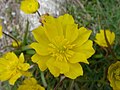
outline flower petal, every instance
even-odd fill
[[[46,63],[48,68],[50,71],[54,76],[54,77],[58,77],[60,73],[60,70],[56,67],[55,66],[53,62],[55,62],[55,59],[54,58],[50,58],[47,62],[48,63]]]
[[[120,81],[117,81],[116,79],[115,83],[116,87],[115,88],[117,89],[112,88],[115,90],[120,90]]]
[[[76,53],[69,59],[70,63],[74,63],[83,62],[89,64],[89,61],[88,63],[87,58],[85,54],[80,52],[78,53]]]
[[[39,8],[39,4],[37,0],[22,0],[21,3],[20,9],[24,12],[24,13],[29,14],[37,12],[38,8]]]
[[[79,33],[78,38],[72,43],[78,44],[76,45],[80,46],[87,41],[90,36],[92,32],[91,30],[87,30],[86,28],[82,27],[80,28],[79,29]]]
[[[32,57],[32,61],[35,63],[37,63],[41,71],[43,71],[47,69],[46,63],[50,57],[51,56],[43,56],[36,54],[35,53]]]
[[[27,63],[19,63],[18,68],[20,69],[18,70],[27,71],[30,67],[31,66]]]
[[[104,30],[100,30],[100,33],[97,33],[95,38],[97,39],[95,40],[94,40],[97,44],[104,47],[108,47],[107,43],[105,39],[104,32]],[[107,38],[110,44],[111,45],[112,45],[115,39],[115,35],[114,32],[109,31],[111,30],[105,30]]]
[[[0,23],[0,39],[2,36],[2,25]]]
[[[49,19],[49,22],[51,23],[45,23],[44,26],[46,28],[45,33],[48,38],[52,43],[53,41],[56,37],[56,36],[60,36],[63,37],[63,30],[60,22],[58,22],[56,18],[54,18],[51,16],[52,17],[48,16],[52,19]],[[53,25],[54,25],[54,26],[53,27]]]
[[[73,64],[69,63],[69,69],[70,67],[69,72],[63,74],[66,75],[64,76],[71,78],[72,79],[76,79],[78,76],[83,75],[83,70],[80,64],[78,63]]]
[[[64,14],[66,15],[60,16],[58,18],[59,22],[63,23],[61,24],[64,25],[74,24],[74,20],[72,16],[68,14]],[[63,25],[63,27],[64,27],[64,26]]]
[[[11,59],[13,63],[14,60],[14,62],[18,62],[19,61],[17,55],[16,57],[15,53],[11,52],[8,52],[5,56],[6,59]]]
[[[77,38],[79,33],[77,27],[78,29],[78,25],[77,24],[73,24],[71,25],[67,25],[65,34],[65,38],[71,42],[72,42]]]
[[[57,61],[53,62],[56,67],[60,69],[60,73],[65,73],[69,71],[69,66],[67,62],[63,61]]]
[[[13,72],[7,70],[6,72],[0,72],[0,80],[3,81],[8,80],[11,76],[13,73]]]
[[[22,74],[19,72],[18,71],[15,75],[10,78],[9,83],[12,85],[14,85],[15,81],[19,78],[20,78]]]
[[[87,58],[91,57],[95,52],[95,51],[92,46],[93,46],[93,42],[90,40],[87,41],[82,45],[78,47],[75,47],[73,50],[77,52],[83,53],[86,57]]]
[[[24,56],[22,52],[19,57],[19,62],[23,63],[24,61]]]
[[[40,43],[37,43],[35,42],[31,44],[30,47],[33,47],[31,48],[35,49],[36,52],[40,55],[49,55],[50,54],[48,50],[48,47],[45,46]]]
[[[37,41],[38,42],[43,45],[46,46],[48,46],[49,42],[49,41],[45,34],[45,28],[43,26],[39,26],[39,27],[33,30],[32,33],[34,36],[34,37]]]

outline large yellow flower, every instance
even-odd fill
[[[118,61],[115,63],[110,65],[110,67],[108,69],[108,80],[110,81],[110,85],[113,89],[114,90],[120,90],[120,61]]]
[[[34,13],[37,12],[38,8],[39,8],[39,4],[37,0],[23,0],[21,3],[20,9],[24,12],[28,14]]]
[[[0,39],[2,36],[2,25],[0,25]]]
[[[26,63],[24,63],[24,57],[22,53],[19,57],[19,58],[12,52],[8,52],[6,55],[1,58],[0,59],[0,80],[3,81],[9,80],[9,83],[12,85],[14,85],[15,81],[22,76],[22,72],[23,73],[29,69],[30,65]]]
[[[19,86],[18,90],[45,90],[44,87],[43,87],[36,83],[38,82],[33,78],[27,78],[29,79],[25,79],[22,84],[22,85]]]
[[[92,46],[93,44],[91,40],[88,40],[89,37],[92,31],[90,30],[85,29],[87,28],[82,27],[78,29],[78,25],[74,23],[74,20],[72,16],[68,14],[66,14],[57,18],[53,18],[52,16],[46,16],[45,18],[45,22],[43,26],[39,26],[37,29],[33,30],[33,34],[37,42],[32,43],[30,46],[36,50],[36,54],[32,56],[32,61],[38,64],[39,68],[43,71],[47,69],[48,68],[51,73],[56,77],[57,77],[61,74],[63,74],[67,77],[74,79],[81,75],[83,75],[83,70],[79,62],[81,62],[89,64],[90,63],[86,60],[93,55],[95,51],[94,50]]]
[[[104,30],[100,30],[100,31],[101,32],[96,34],[96,38],[95,42],[100,46],[104,47],[108,47],[107,43],[105,39]],[[106,30],[106,34],[108,41],[110,44],[111,45],[112,45],[115,39],[115,33],[110,31],[111,30]]]

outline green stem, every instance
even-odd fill
[[[41,77],[44,87],[47,87],[47,84],[45,79],[44,74],[45,73],[41,72]]]
[[[69,89],[68,87],[69,90],[73,90],[74,80],[72,80],[69,85]]]
[[[9,37],[15,41],[17,44],[19,48],[19,45],[18,40],[11,35],[7,34],[8,33],[3,32],[3,34]]]
[[[106,31],[104,29],[104,34],[106,42],[108,46],[108,48],[110,52],[116,61],[116,59],[117,59],[114,52],[113,51],[109,42],[107,38]]]
[[[24,39],[23,44],[24,45],[28,44],[27,43],[27,39],[29,28],[29,21],[27,20],[26,30],[25,31],[24,38],[23,41]]]
[[[65,79],[65,77],[61,76],[61,79],[57,84],[53,90],[57,90],[58,88],[62,83]]]

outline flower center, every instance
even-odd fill
[[[115,73],[115,78],[118,80],[120,80],[120,68],[119,68],[117,69],[116,70],[114,73]]]
[[[49,52],[50,52],[52,56],[56,58],[56,60],[58,60],[62,61],[63,60],[67,62],[67,60],[74,54],[74,50],[73,52],[72,49],[75,45],[76,44],[70,44],[70,42],[66,39],[65,39],[62,37],[56,37],[54,40],[54,42],[49,44]]]

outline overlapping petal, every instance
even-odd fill
[[[45,90],[45,88],[38,84],[37,83],[36,79],[34,78],[28,78],[24,80],[22,84],[22,85],[19,86],[18,90]]]
[[[90,36],[92,32],[91,30],[87,30],[85,27],[81,27],[80,29],[79,27],[79,33],[78,37],[75,41],[74,43],[78,46],[80,46],[87,41]]]
[[[43,71],[47,69],[46,63],[48,60],[49,58],[50,60],[50,56],[42,56],[38,54],[34,54],[32,57],[32,61],[35,63],[37,63],[42,72]]]
[[[35,42],[31,44],[30,47],[33,47],[31,48],[35,49],[36,52],[40,55],[49,55],[50,54],[48,50],[48,46],[46,46],[42,44]]]
[[[120,61],[117,61],[117,62],[110,65],[108,69],[108,75],[107,76],[110,83],[110,85],[113,89],[114,90],[120,90]]]
[[[91,40],[87,40],[85,43],[80,46],[75,47],[73,50],[77,52],[79,52],[85,55],[86,57],[86,59],[92,56],[95,52],[95,51],[92,46],[93,46],[93,42]]]
[[[74,23],[74,20],[72,16],[68,14],[65,14],[65,15],[55,18],[51,16],[45,16],[45,21],[41,27],[42,28],[37,28],[36,33],[35,35],[34,31],[35,33],[35,30],[33,30],[34,36],[38,43],[35,43],[35,42],[30,45],[34,50],[35,48],[36,54],[32,56],[32,61],[38,64],[39,68],[43,71],[47,69],[48,68],[51,73],[56,77],[57,77],[61,74],[63,74],[67,77],[74,79],[81,75],[83,75],[83,71],[81,65],[78,63],[81,62],[85,63],[89,64],[90,63],[86,60],[93,55],[95,51],[94,50],[92,46],[92,41],[87,39],[90,37],[91,31],[92,30],[87,30],[86,28],[82,27],[79,29],[78,30],[78,25]],[[46,37],[49,40],[45,41]],[[49,57],[50,58],[45,58],[45,57]],[[39,30],[43,29],[42,30],[42,31]],[[44,38],[43,36],[44,33]],[[38,39],[40,38],[41,40]],[[47,43],[44,43],[45,42]]]
[[[60,69],[58,68],[54,65],[55,59],[56,58],[50,58],[46,63],[47,66],[49,70],[54,76],[54,77],[58,77],[60,74]]]
[[[3,81],[9,80],[9,83],[12,85],[14,85],[15,81],[20,77],[22,76],[22,72],[28,71],[27,70],[31,67],[30,66],[28,63],[24,63],[24,57],[22,53],[19,57],[19,58],[12,52],[8,52],[10,53],[5,54],[5,56],[1,57],[0,60],[0,80]]]
[[[100,33],[97,33],[96,36],[96,40],[95,41],[99,46],[108,47],[107,43],[105,39],[104,30],[100,30]],[[105,30],[108,41],[110,45],[112,45],[115,39],[115,33],[110,31],[111,30]]]
[[[81,75],[83,75],[83,71],[82,66],[78,63],[73,63],[75,64],[69,63],[69,72],[64,73],[65,76],[71,78],[71,79],[75,79],[77,77]]]

